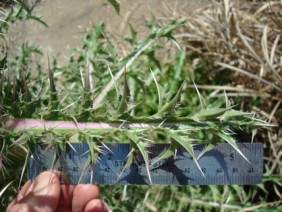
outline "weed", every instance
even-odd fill
[[[197,159],[194,153],[193,145],[203,143],[208,145],[205,151],[211,150],[217,142],[227,142],[242,155],[236,144],[236,140],[231,132],[235,130],[243,130],[255,135],[258,129],[271,127],[269,123],[255,117],[254,113],[244,112],[233,107],[227,97],[217,101],[206,100],[199,91],[198,87],[194,84],[194,93],[187,95],[191,90],[187,84],[194,82],[185,71],[187,49],[176,46],[179,52],[170,60],[163,62],[157,55],[157,51],[164,47],[157,43],[160,39],[177,44],[173,31],[185,25],[186,21],[182,19],[173,21],[164,27],[159,27],[154,18],[149,26],[151,33],[143,42],[137,42],[135,29],[131,26],[131,38],[125,39],[131,46],[131,52],[124,58],[120,58],[117,49],[107,36],[104,24],[99,24],[86,32],[82,49],[77,49],[71,58],[68,65],[64,67],[58,67],[54,58],[49,61],[49,69],[44,72],[39,66],[37,70],[38,76],[30,74],[29,63],[31,53],[40,53],[39,49],[25,44],[16,58],[10,58],[11,63],[5,62],[1,69],[0,89],[0,130],[1,152],[0,156],[1,184],[3,189],[0,194],[4,197],[1,201],[2,205],[6,206],[16,194],[19,182],[26,179],[26,171],[28,158],[33,153],[36,146],[43,143],[55,147],[56,151],[53,160],[53,165],[61,153],[65,151],[65,146],[75,142],[86,142],[91,148],[89,160],[85,167],[96,163],[101,152],[101,146],[111,142],[119,142],[129,143],[131,147],[130,154],[126,163],[125,169],[135,162],[135,153],[141,153],[146,164],[148,177],[150,177],[147,146],[162,141],[170,144],[170,148],[164,153],[160,155],[158,159],[170,157],[175,151],[177,147],[182,146],[190,153],[197,164]],[[192,209],[207,210],[211,208],[247,210],[256,206],[251,202],[256,198],[259,202],[265,197],[263,185],[252,187],[247,191],[238,186],[234,185],[229,187],[206,186],[176,187],[139,187],[137,193],[134,186],[104,186],[106,200],[114,210],[185,210]],[[260,205],[263,209],[270,209],[280,202],[267,202]],[[26,12],[28,17],[33,17],[28,9],[21,5]]]

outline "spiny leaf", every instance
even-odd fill
[[[199,160],[205,153],[210,151],[214,149],[215,149],[215,145],[210,143],[211,144],[206,145],[206,146],[200,154],[198,155],[197,160]]]
[[[127,108],[127,99],[129,95],[129,90],[127,82],[126,72],[126,68],[125,67],[124,74],[124,82],[123,93],[121,101],[117,111],[117,115],[121,115],[126,112]]]
[[[135,29],[132,24],[129,23],[129,26],[131,34],[131,38],[126,38],[125,41],[127,41],[133,46],[137,44],[137,33]]]
[[[216,134],[232,146],[246,161],[251,164],[250,162],[240,150],[237,145],[236,140],[230,135],[226,132],[219,132]]]
[[[151,164],[153,165],[158,162],[158,161],[167,159],[175,154],[176,151],[179,146],[179,143],[178,143],[173,140],[172,140],[170,144],[169,148],[162,152],[158,157],[156,161],[153,161],[155,162]]]
[[[55,170],[55,166],[57,161],[59,157],[60,156],[56,153],[58,152],[56,151],[53,156],[53,158],[51,166],[51,171]]]
[[[149,160],[148,149],[147,151],[146,146],[137,135],[133,132],[128,131],[124,131],[124,132],[128,138],[132,141],[133,141],[133,146],[135,146],[135,149],[139,151],[141,154],[144,160],[146,167],[146,168],[150,183],[152,184],[150,172],[149,165]]]
[[[24,165],[23,165],[21,174],[19,184],[20,186],[23,178],[23,176],[26,170],[29,160],[31,155],[29,151],[26,155]]]
[[[151,69],[151,74],[155,83],[157,89],[158,95],[158,111],[160,111],[163,103],[162,103],[163,101],[163,97],[164,99],[165,94],[164,90],[161,86],[157,81]]]
[[[115,0],[107,0],[114,8],[117,13],[119,14],[120,12],[120,5],[119,1]]]
[[[49,77],[50,89],[51,101],[56,101],[57,99],[57,93],[54,82],[54,74],[51,68],[49,57],[50,56],[47,56],[48,60],[48,71]]]
[[[252,129],[252,137],[251,142],[253,142],[254,138],[257,133],[257,129],[255,128],[256,129]]]
[[[174,132],[172,131],[168,131],[171,138],[177,142],[183,147],[184,147],[189,154],[190,154],[197,166],[199,170],[203,176],[204,178],[205,176],[201,168],[198,163],[197,159],[196,159],[193,147],[191,143],[191,141],[189,141],[189,140],[178,135]]]
[[[91,96],[91,82],[92,82],[91,78],[93,70],[93,67],[91,63],[90,64],[86,66],[86,71],[84,81],[84,93],[83,104],[83,108],[85,109],[90,107],[92,103]],[[87,111],[83,111],[83,114],[86,116],[88,116],[88,112]]]
[[[88,157],[90,158],[88,158],[82,171],[80,177],[78,181],[78,185],[80,183],[85,173],[91,164],[91,159],[92,161],[91,156]]]
[[[168,27],[162,29],[158,31],[157,30],[157,35],[161,37],[165,37],[169,39],[175,40],[175,39],[172,34],[172,31],[176,28],[185,24],[186,23],[186,19],[182,18],[184,19],[173,20],[168,26]]]
[[[24,88],[24,101],[27,103],[31,101],[32,97],[28,87],[27,81],[26,81],[25,77],[22,77],[22,80]]]
[[[273,127],[276,126],[269,123],[266,121],[254,118],[253,116],[251,119],[250,125],[251,124],[253,126],[258,127],[262,127],[266,128]]]
[[[131,150],[127,156],[127,158],[126,162],[118,176],[118,180],[119,180],[123,173],[129,168],[130,168],[130,167],[134,162],[134,154],[135,150],[133,146],[132,148],[132,146],[130,143]]]
[[[79,138],[80,134],[79,133],[75,133],[71,135],[70,135],[68,139],[68,142],[72,143],[76,143],[81,140]]]
[[[126,62],[126,67],[128,67],[133,64],[134,61],[145,51],[151,46],[152,46],[155,41],[161,37],[166,37],[165,33],[170,32],[178,27],[182,26],[186,21],[187,20],[180,19],[182,20],[173,21],[169,26],[162,28],[157,28],[153,30],[154,32],[150,34],[144,42],[140,42],[136,47],[128,56],[123,59],[124,62]],[[122,72],[123,68],[118,71],[118,72],[115,76],[106,86],[101,93],[101,94],[98,95],[93,104],[93,108],[95,109],[99,107],[102,101],[106,96],[105,94],[107,94],[111,89],[114,84],[115,80],[117,80],[122,74]]]
[[[88,144],[90,153],[89,156],[89,157],[83,169],[80,177],[79,182],[81,182],[82,178],[84,175],[86,171],[89,167],[90,166],[95,167],[95,165],[99,159],[100,149],[90,138],[89,136],[85,136],[86,143]],[[93,170],[92,171],[93,173]]]
[[[86,71],[84,81],[84,92],[86,93],[90,92],[91,87],[90,84],[90,70],[92,67],[91,63],[90,65],[87,65],[86,67]]]
[[[32,11],[31,10],[29,7],[24,1],[20,0],[13,0],[18,3],[19,3],[22,8],[29,14],[31,14]]]
[[[186,50],[187,49],[183,48],[180,53],[180,56],[178,64],[177,64],[175,73],[174,78],[176,80],[181,80],[181,73],[183,73],[183,69],[186,59]]]
[[[238,118],[239,119],[243,119],[247,116],[245,115],[251,115],[251,113],[248,113],[236,110],[230,109],[231,110],[227,110],[225,113],[218,117],[220,119],[218,120],[224,121],[233,120]]]
[[[89,146],[90,154],[92,165],[95,165],[98,159],[99,153],[100,153],[100,149],[93,141],[86,139],[88,140],[87,143]]]
[[[174,97],[171,101],[167,103],[159,110],[157,114],[153,115],[153,117],[160,118],[164,116],[166,114],[170,112],[175,109],[176,105],[180,99],[181,95],[181,92],[185,82],[184,80],[182,84],[178,90],[177,94]]]
[[[205,100],[201,94],[200,93],[194,81],[193,83],[196,90],[200,101],[201,107],[203,109],[205,109],[207,105]]]
[[[208,108],[206,109],[201,109],[201,111],[197,113],[190,117],[193,120],[198,122],[203,121],[214,119],[218,118],[220,116],[226,112],[227,111],[231,109],[229,108]]]
[[[155,64],[158,69],[161,70],[162,68],[161,62],[160,61],[156,56],[156,49],[158,48],[162,48],[162,47],[155,45],[157,46],[154,46],[150,48],[148,48],[145,52],[144,50],[144,55],[146,55],[150,60],[151,61]]]

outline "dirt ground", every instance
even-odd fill
[[[71,49],[82,45],[80,40],[84,35],[84,30],[99,22],[104,22],[107,28],[113,35],[124,36],[128,33],[128,23],[132,23],[138,30],[138,34],[145,35],[142,33],[145,20],[150,20],[152,13],[159,18],[167,18],[187,17],[196,10],[207,5],[211,1],[207,0],[146,0],[120,0],[121,6],[120,16],[117,14],[112,6],[105,0],[85,0],[81,1],[77,0],[29,0],[30,4],[35,5],[34,13],[41,16],[48,25],[48,28],[34,21],[30,21],[17,23],[10,36],[10,41],[13,47],[11,51],[15,53],[22,43],[26,42],[38,44],[46,55],[47,51],[49,55],[57,57],[59,65],[65,65]],[[46,59],[43,63],[47,61],[46,57],[42,57]]]

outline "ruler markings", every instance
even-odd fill
[[[166,144],[157,144],[149,148],[150,156],[150,173],[153,184],[160,185],[209,185],[213,184],[217,185],[232,184],[256,184],[261,182],[263,171],[263,148],[261,143],[238,143],[239,148],[252,164],[250,164],[233,148],[229,144],[223,143],[217,145],[216,149],[206,153],[200,158],[198,162],[205,175],[204,178],[189,153],[182,147],[178,148],[177,154],[175,158],[172,157],[166,160],[162,160],[152,166],[152,162],[156,161],[158,155],[170,146]],[[90,153],[85,154],[89,149],[88,144],[72,144],[76,152],[71,148],[67,148],[67,152],[61,156],[55,167],[64,173],[68,183],[76,184],[77,183],[117,184],[149,184],[146,168],[141,156],[136,155],[136,163],[126,170],[120,178],[117,178],[126,162],[126,157],[130,150],[129,144],[107,144],[112,151],[112,153],[104,147],[103,150],[104,154],[100,155],[100,162],[86,171],[80,183],[78,181]],[[30,160],[30,178],[34,179],[40,172],[50,169],[54,153],[52,149],[45,151],[43,147],[39,147],[34,155]],[[196,157],[204,149],[205,145],[195,145],[194,149]],[[94,169],[94,174],[91,182],[91,175]]]

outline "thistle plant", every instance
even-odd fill
[[[71,146],[73,142],[86,142],[91,148],[89,162],[86,166],[97,162],[101,146],[111,142],[130,143],[131,149],[124,169],[129,168],[135,161],[135,155],[140,152],[145,162],[149,178],[150,174],[149,159],[147,147],[159,142],[165,142],[170,144],[169,149],[160,155],[159,159],[166,159],[174,155],[177,148],[182,145],[190,154],[200,170],[193,148],[194,144],[208,144],[204,151],[212,150],[217,142],[227,142],[247,160],[238,148],[234,136],[234,129],[246,129],[254,135],[258,129],[269,126],[267,122],[255,118],[253,114],[235,110],[226,97],[225,107],[218,107],[210,108],[203,98],[195,85],[201,104],[200,110],[193,114],[178,115],[176,111],[182,92],[185,88],[185,80],[171,99],[165,99],[159,90],[163,90],[153,74],[153,82],[158,91],[158,110],[152,115],[135,116],[129,113],[134,109],[129,106],[130,89],[126,69],[124,69],[123,86],[122,92],[116,94],[120,99],[111,105],[112,97],[108,95],[102,108],[93,109],[91,102],[93,102],[92,96],[99,96],[90,84],[93,80],[89,70],[94,70],[91,63],[83,74],[81,86],[73,86],[73,90],[78,100],[71,103],[70,96],[62,91],[57,91],[53,72],[50,66],[48,72],[49,88],[44,91],[39,91],[29,86],[26,75],[15,76],[11,81],[10,76],[4,71],[1,76],[1,110],[2,118],[1,122],[2,140],[2,153],[4,157],[13,148],[21,148],[27,152],[24,165],[26,169],[28,159],[38,144],[45,143],[56,148],[56,153],[54,157],[54,163],[65,150],[65,146]],[[204,131],[212,135],[210,140],[201,140],[197,135]],[[133,99],[139,99],[143,92],[139,91]],[[166,140],[159,139],[159,135],[164,135]]]
[[[7,64],[0,69],[0,169],[1,173],[0,182],[4,184],[12,182],[17,176],[17,182],[25,178],[29,159],[38,145],[44,144],[55,149],[53,161],[53,167],[60,155],[75,143],[87,143],[90,148],[89,158],[85,166],[84,171],[98,162],[102,147],[107,148],[108,143],[130,143],[130,151],[125,165],[119,176],[127,169],[136,162],[136,156],[141,155],[146,166],[147,174],[150,180],[150,168],[148,147],[157,143],[169,143],[169,148],[158,156],[157,160],[162,160],[173,156],[179,146],[188,151],[201,172],[200,166],[197,161],[204,153],[213,149],[217,143],[222,142],[228,143],[247,160],[237,146],[236,132],[242,130],[250,133],[254,137],[258,129],[270,127],[269,123],[256,118],[254,113],[238,110],[232,106],[226,95],[222,104],[215,106],[202,96],[194,82],[194,90],[197,94],[197,104],[191,108],[192,103],[188,97],[191,90],[189,86],[193,81],[185,71],[185,63],[186,53],[185,49],[181,49],[171,61],[160,63],[155,55],[159,48],[166,48],[158,43],[162,41],[176,43],[172,31],[186,24],[186,20],[175,20],[165,27],[159,27],[153,20],[150,26],[151,31],[148,37],[142,42],[137,42],[135,30],[131,26],[131,38],[126,39],[132,46],[131,52],[124,58],[119,58],[116,48],[107,35],[104,24],[99,24],[87,32],[82,49],[78,49],[65,67],[57,67],[55,58],[48,58],[48,70],[43,70],[39,65],[35,71],[18,63],[12,67]],[[196,155],[193,148],[196,144],[207,144],[201,155]],[[22,61],[29,61],[31,54],[22,54]],[[38,73],[35,77],[33,71]],[[10,68],[21,66],[16,69]]]

